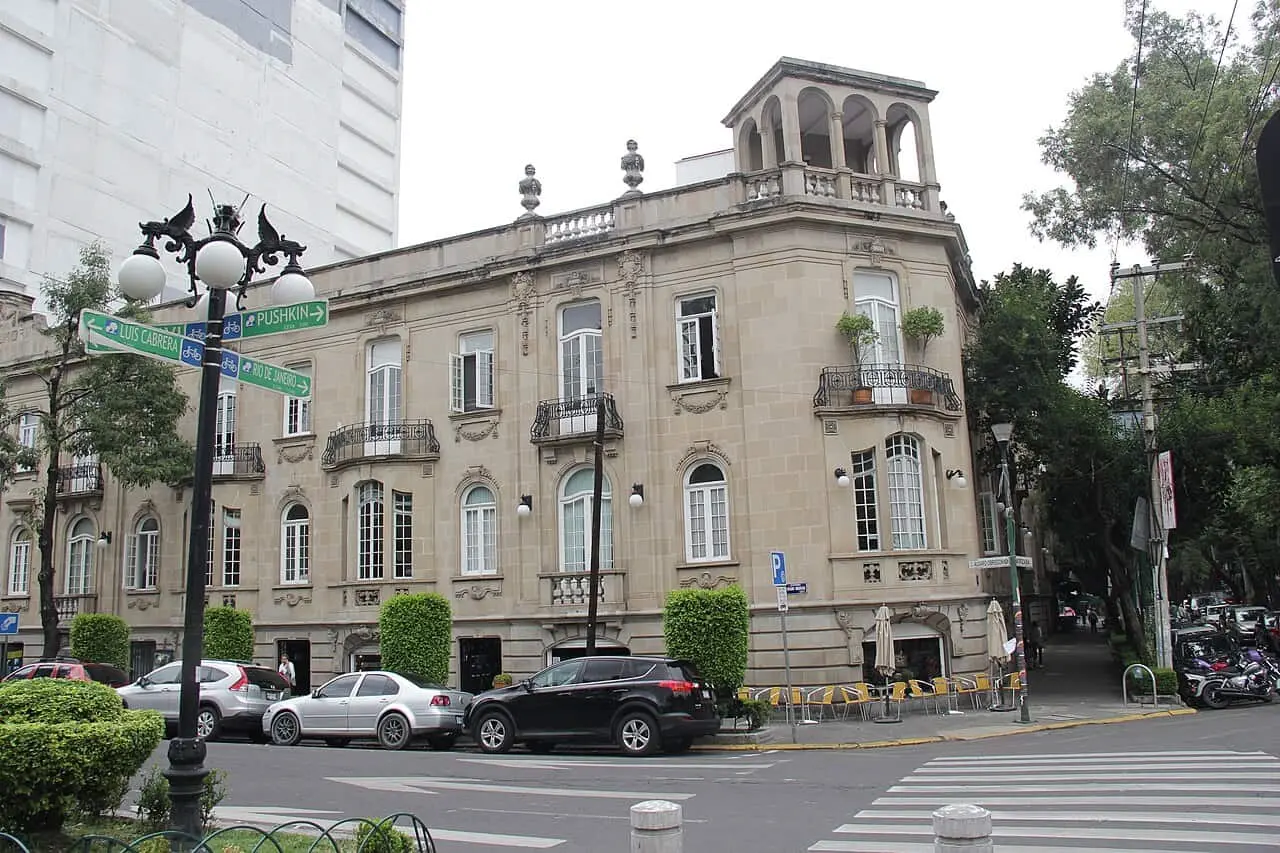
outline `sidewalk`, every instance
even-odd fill
[[[766,744],[769,748],[864,748],[955,740],[971,740],[1035,731],[1194,713],[1174,700],[1155,706],[1123,703],[1119,672],[1111,658],[1104,633],[1091,634],[1087,628],[1051,635],[1044,651],[1044,666],[1028,672],[1031,725],[1018,723],[1019,711],[999,712],[973,709],[967,697],[959,697],[959,713],[939,714],[914,703],[903,708],[901,723],[875,723],[874,718],[882,715],[882,706],[872,709],[872,719],[822,720],[814,724],[800,724],[793,727],[775,720],[758,733],[719,736],[701,746],[712,749],[751,748]]]

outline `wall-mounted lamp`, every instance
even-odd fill
[[[644,486],[638,483],[633,485],[631,494],[628,499],[629,505],[633,508],[638,508],[644,505]]]
[[[96,544],[99,549],[105,549],[112,543],[112,533],[108,531],[105,531],[100,534]]]
[[[1034,538],[1034,534],[1031,528],[1027,527],[1024,527],[1024,537],[1029,541]]]
[[[966,489],[968,484],[963,472],[960,469],[946,470],[946,479],[956,488],[961,490]]]
[[[851,484],[851,480],[844,468],[839,467],[834,470],[834,475],[837,485],[842,488],[848,488]]]
[[[532,513],[533,499],[532,495],[522,495],[516,509],[517,514],[522,517]]]

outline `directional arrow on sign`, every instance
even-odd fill
[[[17,634],[19,626],[19,615],[15,613],[5,613],[0,615],[0,635],[4,635]]]
[[[278,306],[247,312],[226,315],[223,320],[222,340],[229,341],[261,337],[282,333],[323,327],[328,324],[329,315],[328,300],[320,299],[286,306]],[[201,341],[207,336],[207,323],[203,322],[157,324],[156,328],[175,334]]]

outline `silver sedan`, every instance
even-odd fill
[[[383,748],[395,750],[406,748],[415,738],[425,738],[433,749],[450,749],[461,733],[465,711],[473,698],[471,694],[446,688],[416,676],[382,671],[341,674],[311,693],[273,704],[266,712],[262,721],[263,730],[276,745],[291,746],[306,738],[321,738],[333,746],[341,746],[356,738],[375,738]]]

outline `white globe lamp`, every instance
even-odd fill
[[[195,311],[198,318],[205,318],[208,316],[209,302],[209,295],[206,289],[199,296],[195,305]]]
[[[152,300],[162,292],[166,279],[165,271],[157,257],[145,253],[135,253],[125,260],[119,269],[117,279],[122,294],[128,299],[144,302]]]
[[[531,513],[531,508],[527,504],[523,503],[519,503],[516,509],[517,514],[522,517],[527,516]]]
[[[202,247],[197,253],[195,267],[197,276],[209,289],[228,290],[236,286],[244,276],[246,268],[245,258],[240,249],[232,242],[222,239],[215,239]]]
[[[309,301],[315,297],[315,288],[296,263],[290,262],[272,286],[270,296],[273,303],[277,305],[291,305]]]

